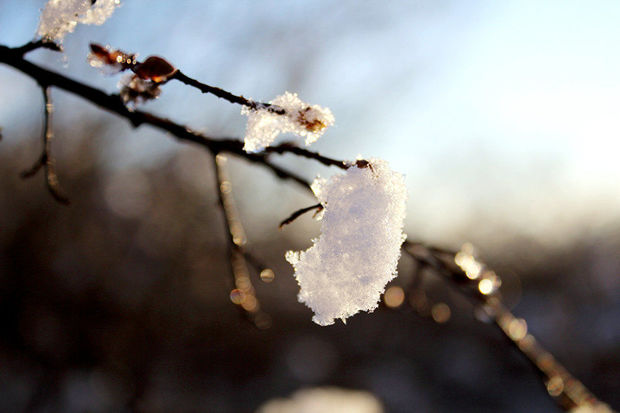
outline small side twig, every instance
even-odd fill
[[[301,148],[290,142],[286,142],[281,144],[265,148],[265,153],[270,153],[285,154],[290,153],[302,157],[318,161],[320,163],[326,166],[335,166],[344,170],[348,169],[350,165],[345,161],[335,159],[324,156],[316,152]]]
[[[289,217],[284,220],[279,224],[278,228],[281,229],[286,225],[290,224],[292,222],[300,216],[309,211],[316,209],[315,215],[321,211],[324,208],[322,204],[318,203],[316,204],[308,207],[302,208],[292,213]]]
[[[32,167],[20,173],[22,178],[29,178],[35,175],[42,167],[44,170],[46,184],[49,191],[55,200],[63,204],[69,204],[69,200],[60,187],[58,178],[55,169],[55,160],[51,154],[51,145],[53,137],[52,121],[53,105],[49,86],[41,86],[44,99],[44,121],[42,137],[43,139],[43,148],[39,159],[34,163]]]
[[[27,43],[24,45],[14,49],[16,52],[22,56],[32,51],[42,48],[58,52],[63,52],[62,46],[54,42],[43,39],[38,40]]]
[[[254,110],[261,109],[265,109],[273,113],[283,115],[287,112],[282,108],[276,105],[254,101],[241,96],[235,95],[223,89],[208,85],[190,77],[178,70],[169,79],[175,79],[185,84],[193,87],[199,90],[203,93],[209,93],[226,100],[231,103],[239,104]]]
[[[233,288],[230,293],[230,300],[239,307],[247,318],[258,328],[268,328],[271,323],[269,315],[261,310],[259,301],[256,296],[254,287],[249,275],[248,262],[254,265],[259,263],[253,257],[247,254],[244,247],[247,241],[246,235],[238,213],[232,193],[232,189],[227,170],[227,158],[221,154],[214,154],[216,180],[219,203],[223,213],[226,227],[229,260],[233,284]]]

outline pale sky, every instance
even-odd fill
[[[619,222],[620,137],[620,3],[612,1],[579,2],[555,1],[452,2],[448,1],[340,1],[245,1],[184,2],[128,0],[103,27],[80,27],[66,38],[67,62],[44,51],[32,55],[32,59],[113,92],[118,78],[103,78],[84,63],[88,43],[93,40],[145,56],[155,53],[166,57],[185,72],[201,80],[259,100],[269,100],[287,90],[298,92],[303,100],[332,108],[337,123],[313,148],[338,158],[381,157],[406,175],[410,194],[408,229],[422,238],[449,239],[455,232],[481,230],[506,227],[553,241]],[[245,118],[239,114],[239,108],[172,84],[157,102],[144,107],[215,135],[242,136]],[[0,67],[0,120],[5,136],[0,148],[18,139],[9,120],[19,114],[28,123],[26,111],[39,97],[33,86],[7,67]],[[123,126],[124,139],[111,139],[110,163],[120,165],[156,160],[178,146],[173,140],[157,139],[154,151],[152,130],[134,132]],[[19,45],[33,38],[42,1],[0,1],[0,44]],[[57,116],[77,120],[84,113],[75,99],[70,99],[71,113]],[[325,175],[333,172],[312,165],[301,172],[310,179],[317,171]],[[285,164],[298,168],[296,161],[283,158]]]

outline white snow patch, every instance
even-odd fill
[[[300,288],[298,299],[314,311],[313,321],[321,325],[333,324],[336,318],[345,319],[360,311],[374,311],[387,282],[395,277],[402,243],[405,238],[403,227],[407,192],[403,175],[391,170],[387,162],[379,159],[370,159],[368,167],[351,166],[345,173],[332,176],[329,180],[317,178],[311,187],[324,208],[322,216],[321,235],[307,251],[286,252],[286,259],[293,265]]]
[[[375,396],[370,393],[365,391],[347,390],[334,387],[322,387],[324,388],[303,389],[294,393],[291,398],[285,399],[274,399],[267,402],[258,409],[257,413],[316,413],[320,412],[339,413],[382,413],[383,411],[381,404]]]
[[[277,97],[269,103],[285,110],[286,114],[277,114],[265,108],[252,109],[244,106],[240,113],[248,116],[248,120],[244,142],[244,151],[249,152],[259,152],[269,145],[282,133],[293,133],[305,138],[305,146],[315,142],[324,132],[326,128],[334,124],[334,116],[329,108],[324,108],[318,105],[310,105],[300,100],[296,93],[286,92],[282,95]]]
[[[577,406],[571,409],[569,413],[613,413],[611,407],[604,403],[585,403]]]
[[[41,13],[37,34],[43,38],[52,41],[61,42],[66,34],[73,32],[77,23],[101,25],[110,17],[113,12],[120,4],[120,0],[98,0],[93,4],[91,0],[49,0],[45,6]]]

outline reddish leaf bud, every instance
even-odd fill
[[[134,73],[143,79],[152,81],[156,83],[164,82],[178,70],[164,59],[157,56],[149,56],[144,62],[137,65],[133,68]]]

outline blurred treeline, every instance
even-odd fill
[[[380,398],[389,412],[427,411],[448,412],[460,411],[547,412],[556,410],[532,368],[491,326],[476,320],[470,304],[436,279],[427,276],[423,285],[430,299],[450,304],[452,318],[440,325],[406,307],[394,311],[382,307],[373,314],[358,314],[345,324],[322,328],[310,322],[311,312],[296,301],[296,286],[282,253],[288,249],[306,247],[311,234],[303,233],[309,217],[278,233],[275,223],[285,217],[275,213],[265,231],[252,231],[248,248],[277,273],[274,283],[264,284],[254,272],[254,281],[263,309],[271,315],[272,327],[259,331],[242,318],[228,297],[231,285],[221,213],[218,209],[210,156],[199,148],[182,144],[156,162],[112,166],[105,160],[107,123],[57,124],[55,150],[60,181],[73,203],[68,207],[57,204],[45,190],[42,176],[23,181],[18,174],[37,158],[40,148],[36,122],[21,135],[0,143],[0,411],[65,412],[250,412],[267,399],[288,394],[301,387],[327,384],[369,390]],[[554,251],[523,237],[508,243],[483,239],[481,249],[492,252],[485,258],[504,278],[503,293],[517,315],[527,318],[531,332],[597,395],[617,408],[620,404],[620,290],[620,237],[616,227],[586,235]],[[243,212],[251,211],[253,202],[278,205],[281,198],[248,193],[241,203]],[[292,186],[266,174],[258,176],[280,192],[295,191]],[[400,277],[393,283],[405,286],[410,280],[409,265],[404,258]]]

